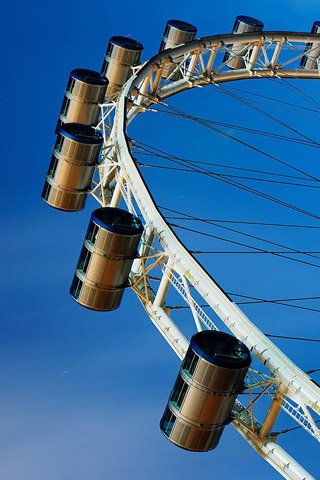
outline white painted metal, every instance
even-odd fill
[[[154,232],[163,247],[166,254],[171,258],[176,270],[182,275],[186,277],[231,331],[248,346],[252,353],[266,365],[270,372],[280,378],[282,382],[288,385],[288,393],[292,399],[300,403],[304,403],[316,412],[320,414],[320,389],[274,345],[244,314],[234,303],[230,301],[213,280],[201,267],[198,262],[194,259],[176,237],[153,204],[153,200],[146,188],[138,170],[133,161],[124,136],[125,129],[123,113],[125,109],[124,102],[125,97],[123,93],[120,99],[115,122],[115,137],[119,150],[119,159],[130,187],[146,222],[153,225]]]
[[[125,85],[118,100],[111,136],[114,145],[105,159],[105,173],[109,170],[109,160],[116,156],[120,171],[119,175],[124,179],[145,221],[150,237],[156,238],[169,262],[170,274],[164,269],[163,277],[157,294],[139,298],[152,321],[181,359],[185,354],[188,342],[162,307],[169,282],[182,294],[191,308],[193,314],[203,321],[200,310],[188,291],[188,282],[191,284],[236,337],[242,340],[250,349],[253,355],[263,363],[277,383],[283,386],[287,398],[283,398],[282,407],[317,439],[319,432],[309,411],[320,414],[320,389],[261,332],[225,294],[179,241],[159,212],[133,160],[126,136],[126,126],[139,113],[145,110],[151,104],[192,87],[241,79],[277,77],[320,78],[319,70],[307,70],[289,66],[303,55],[304,47],[298,55],[295,46],[293,58],[281,62],[281,54],[284,49],[298,43],[319,42],[319,36],[310,34],[286,32],[257,32],[249,34],[206,37],[170,51],[170,56],[164,51],[145,64]],[[268,438],[260,438],[257,434],[258,425],[254,419],[247,418],[246,410],[238,401],[234,409],[240,414],[233,424],[241,434],[284,478],[295,480],[308,480],[313,478],[280,447]],[[223,70],[223,64],[214,66],[218,50],[228,43],[245,43],[250,46],[245,69],[229,71]],[[177,67],[183,75],[182,79],[170,83],[170,77],[161,82],[161,68],[173,61],[179,59]],[[126,99],[133,101],[133,106],[127,111]],[[299,406],[294,407],[288,398]],[[180,282],[173,272],[177,273],[181,280]],[[210,320],[205,322],[211,329]],[[253,428],[249,428],[253,421]]]
[[[194,302],[190,299],[192,299],[189,287],[187,281],[185,277],[184,278],[183,276],[182,281],[186,296],[186,300],[190,307],[196,326],[198,332],[201,331],[202,331],[202,329],[200,321],[198,317],[198,313],[195,307]]]
[[[218,330],[217,326],[214,323],[204,311],[191,296],[189,287],[187,291],[185,287],[186,285],[186,281],[184,277],[182,283],[172,272],[170,276],[170,281],[173,286],[178,292],[185,301],[189,304],[192,311],[196,313],[198,319],[197,326],[201,321],[207,329],[214,330]],[[163,272],[165,276],[168,276],[166,267],[165,269],[164,267]],[[201,331],[201,328],[197,329]]]
[[[170,284],[170,280],[172,273],[170,269],[170,265],[167,264],[166,271],[166,275],[163,275],[156,295],[153,304],[156,307],[160,307],[163,303]]]

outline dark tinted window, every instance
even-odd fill
[[[169,437],[171,433],[175,423],[176,419],[175,415],[171,412],[169,408],[167,407],[162,420],[162,424],[161,424],[163,432]]]
[[[65,137],[63,136],[59,133],[57,136],[56,142],[54,148],[55,151],[60,152],[62,152],[61,151]]]
[[[92,253],[92,252],[88,250],[85,246],[83,246],[79,259],[77,267],[81,272],[85,274],[87,272],[88,266],[89,265]]]
[[[69,98],[65,96],[62,104],[61,111],[61,115],[66,115],[70,102],[70,99]]]
[[[109,62],[105,59],[104,60],[103,65],[101,71],[102,74],[105,74],[107,70]],[[110,53],[109,48],[108,51],[107,50],[106,55],[109,55]]]
[[[170,399],[174,405],[179,411],[181,407],[184,399],[189,387],[187,383],[183,380],[181,376],[179,375],[175,384],[173,390],[171,394]]]
[[[55,173],[57,168],[58,162],[59,160],[53,155],[51,159],[50,166],[49,164],[48,175],[49,177],[54,178]]]
[[[71,295],[76,299],[78,299],[80,294],[83,283],[75,274],[70,290]]]
[[[94,245],[99,228],[95,223],[91,221],[89,225],[85,239],[91,243],[93,245]]]
[[[71,92],[72,92],[73,88],[74,88],[75,80],[74,78],[70,77],[68,83],[66,90],[66,91]]]
[[[42,193],[42,197],[44,200],[48,200],[49,195],[51,190],[51,185],[46,181],[44,185],[43,191]]]
[[[197,355],[192,351],[188,353],[184,360],[182,367],[185,372],[188,376],[192,377],[194,373],[196,367],[199,360],[199,356]]]

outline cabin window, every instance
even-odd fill
[[[193,375],[199,360],[199,356],[195,354],[195,352],[191,351],[193,352],[189,353],[188,354],[184,360],[182,367],[186,374],[190,377],[194,376]]]
[[[168,407],[167,406],[163,419],[162,424],[163,432],[169,437],[172,431],[176,420],[176,416],[172,413]]]
[[[54,148],[55,151],[59,153],[60,152],[61,152],[65,138],[65,137],[60,134],[58,134],[56,142]]]
[[[76,299],[78,299],[80,294],[83,283],[77,276],[78,275],[75,275],[72,283],[70,291],[72,296]]]
[[[105,74],[107,70],[109,62],[105,59],[104,60],[103,65],[101,70],[102,74]],[[110,54],[110,50],[109,52],[110,48],[107,53],[106,54],[106,55]]]
[[[99,231],[99,228],[92,220],[89,225],[85,239],[94,246],[94,242],[95,243],[98,231]]]
[[[180,375],[179,375],[172,391],[170,399],[174,406],[175,406],[179,411],[181,407],[184,399],[189,388],[189,385],[184,381]]]
[[[79,259],[77,267],[83,274],[86,274],[88,267],[91,258],[92,252],[89,250],[84,246],[83,245]]]
[[[63,115],[66,115],[69,107],[70,101],[70,99],[69,98],[65,96],[63,101],[61,109],[61,113],[59,114]]]
[[[75,79],[72,77],[70,77],[67,85],[66,91],[71,93],[74,87],[75,83]]]
[[[46,181],[44,186],[42,194],[42,198],[47,201],[48,200],[51,189],[51,185]]]
[[[59,161],[58,158],[53,155],[51,159],[51,160],[48,171],[48,176],[53,179],[54,178],[57,167]]]

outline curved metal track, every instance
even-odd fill
[[[320,42],[319,35],[289,32],[259,32],[240,35],[223,35],[206,37],[158,54],[136,71],[124,87],[117,101],[102,106],[102,120],[100,126],[105,136],[104,153],[92,194],[103,205],[117,206],[122,196],[130,210],[142,214],[145,224],[145,234],[140,253],[140,258],[135,262],[131,276],[132,288],[139,298],[149,317],[179,357],[183,359],[189,343],[173,321],[165,305],[165,299],[169,288],[177,290],[186,302],[198,329],[204,324],[205,328],[216,328],[191,295],[189,285],[194,288],[233,334],[247,345],[253,354],[268,371],[268,375],[251,373],[252,385],[261,387],[261,394],[268,393],[271,398],[269,409],[262,424],[254,418],[252,405],[245,407],[239,402],[235,404],[233,425],[248,442],[285,478],[294,480],[313,479],[311,475],[305,470],[278,445],[271,434],[272,427],[281,407],[316,440],[320,441],[320,431],[317,426],[314,414],[320,414],[320,389],[256,327],[228,297],[182,244],[161,215],[150,193],[132,156],[126,132],[127,126],[137,115],[165,98],[190,88],[235,80],[279,77],[284,78],[305,78],[320,79],[319,70],[300,69],[300,59],[304,52],[305,43]],[[222,60],[223,53],[229,44],[244,46],[244,68],[240,70],[227,70]],[[148,280],[149,270],[161,266],[161,279],[157,289],[151,288]],[[167,78],[162,78],[161,73],[169,64],[173,67],[173,74]],[[172,76],[179,71],[180,80],[172,81]]]

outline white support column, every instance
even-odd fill
[[[270,64],[270,66],[273,70],[275,67],[279,57],[282,47],[284,40],[284,39],[278,42],[277,42],[272,58]]]
[[[190,79],[192,76],[196,66],[200,52],[200,50],[197,50],[192,56],[188,67],[185,76],[185,78]]]
[[[260,50],[261,46],[261,42],[258,43],[258,44],[254,46],[252,50],[248,60],[247,65],[248,70],[252,71],[254,67],[258,57]]]
[[[137,105],[141,106],[146,100],[146,96],[152,73],[152,71],[144,80],[140,88],[139,94],[137,99],[136,104]]]
[[[168,289],[170,285],[171,271],[172,264],[170,260],[170,258],[165,268],[165,273],[163,273],[161,281],[154,300],[153,305],[155,307],[161,307],[165,299]]]
[[[156,72],[155,78],[152,85],[152,89],[151,93],[153,96],[157,90],[159,86],[161,80],[161,76],[162,74],[163,68],[159,67]]]
[[[211,52],[206,66],[206,73],[208,74],[211,72],[213,65],[215,59],[219,48],[218,46],[215,46],[211,48]]]
[[[265,418],[264,422],[259,433],[260,438],[265,438],[269,436],[281,410],[281,406],[287,392],[287,387],[282,384],[280,385],[274,399],[273,400]]]
[[[122,179],[118,179],[118,180],[115,187],[110,204],[110,207],[118,207],[119,204],[121,199],[121,187]]]

